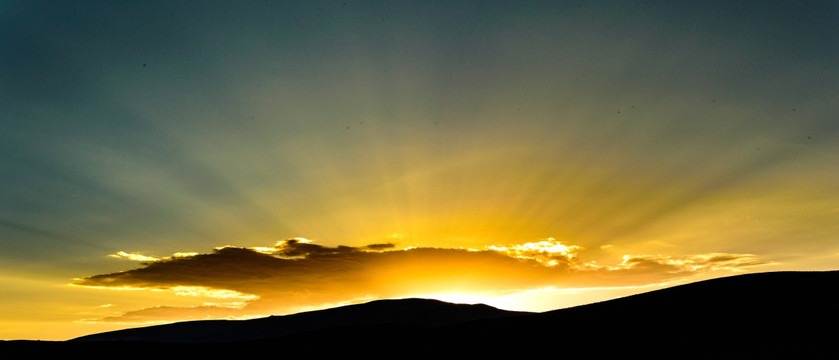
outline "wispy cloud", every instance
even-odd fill
[[[770,262],[758,260],[756,256],[751,254],[738,254],[713,253],[678,257],[658,255],[635,255],[637,256],[624,255],[622,263],[613,269],[628,269],[639,270],[644,269],[650,271],[671,273],[675,274],[679,273],[703,271],[716,270],[736,270],[756,266],[772,264]]]
[[[129,253],[122,251],[118,252],[113,254],[108,255],[109,257],[134,261],[149,262],[154,262],[160,259],[153,257],[135,253]]]
[[[92,276],[76,279],[75,286],[120,289],[150,289],[171,291],[179,295],[210,297],[219,301],[187,308],[159,306],[127,312],[120,316],[102,318],[97,321],[120,322],[170,320],[189,318],[241,317],[281,313],[303,306],[344,302],[359,299],[402,297],[434,293],[506,293],[546,287],[581,286],[624,286],[630,284],[640,285],[668,280],[714,270],[735,270],[770,264],[749,254],[705,254],[681,257],[642,255],[626,255],[618,266],[601,266],[585,261],[578,256],[579,246],[566,245],[554,239],[509,246],[492,246],[482,249],[422,248],[396,249],[394,244],[374,244],[361,247],[342,246],[330,247],[299,238],[281,241],[270,247],[249,248],[232,246],[217,247],[212,253],[187,256],[171,256],[158,259],[119,251],[115,257],[146,261],[142,267],[126,271]]]

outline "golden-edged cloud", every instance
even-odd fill
[[[107,255],[113,258],[129,260],[133,261],[150,262],[158,261],[160,259],[153,257],[135,253],[129,253],[122,251],[113,254]]]
[[[272,247],[218,247],[212,253],[156,258],[121,252],[116,257],[144,261],[143,266],[132,270],[92,276],[76,279],[75,286],[117,289],[139,289],[171,291],[179,295],[209,298],[215,301],[187,308],[159,305],[96,320],[110,322],[143,322],[205,318],[240,318],[289,312],[296,309],[368,299],[419,296],[426,294],[506,294],[544,288],[641,285],[672,280],[711,270],[735,270],[770,264],[749,254],[708,254],[679,257],[644,255],[625,255],[623,261],[614,266],[603,266],[584,261],[578,254],[583,248],[548,239],[511,246],[492,246],[482,249],[427,248],[421,247],[397,249],[394,244],[373,244],[362,247],[320,245],[305,239],[290,239],[278,242]]]

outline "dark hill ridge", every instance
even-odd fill
[[[839,271],[823,272],[775,272],[741,275],[702,281],[598,303],[540,313],[507,312],[484,305],[458,305],[422,299],[385,300],[293,315],[242,321],[196,321],[95,334],[64,342],[18,343],[18,348],[57,348],[105,355],[128,348],[169,356],[206,355],[210,358],[258,354],[255,349],[272,349],[281,355],[364,355],[368,357],[402,357],[406,355],[442,356],[465,355],[581,357],[598,358],[624,356],[673,359],[698,358],[839,358],[839,302],[835,290],[839,284]]]
[[[492,341],[525,341],[539,343],[562,342],[585,348],[589,354],[613,354],[623,348],[628,353],[657,357],[691,358],[704,357],[712,358],[767,355],[809,356],[839,358],[839,333],[836,329],[839,319],[839,271],[822,272],[772,272],[740,275],[707,280],[597,303],[546,312],[526,317],[482,321],[477,323],[459,324],[449,327],[452,333],[469,329],[474,337]],[[497,329],[518,329],[513,332]]]
[[[411,298],[395,300],[378,300],[365,303],[309,312],[247,320],[203,320],[120,330],[84,336],[70,341],[143,341],[177,343],[202,343],[248,341],[282,337],[293,334],[332,328],[343,328],[360,326],[401,325],[429,327],[438,327],[475,320],[524,315],[530,313],[507,311],[481,304],[472,305],[460,304],[452,304],[436,300]]]

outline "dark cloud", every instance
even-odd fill
[[[380,251],[387,250],[395,248],[395,244],[391,243],[383,243],[379,244],[374,244],[366,245],[364,248],[368,250]]]
[[[165,258],[132,270],[86,277],[77,280],[74,285],[111,288],[147,288],[189,292],[228,299],[233,305],[204,306],[191,308],[181,316],[171,308],[159,307],[127,313],[125,317],[108,318],[100,321],[131,321],[135,319],[165,318],[169,316],[212,317],[279,313],[302,305],[331,304],[359,299],[413,296],[440,293],[495,293],[556,286],[600,286],[638,284],[667,280],[717,268],[734,269],[767,264],[756,260],[754,256],[741,254],[715,254],[678,258],[654,256],[627,256],[618,267],[600,267],[584,263],[572,252],[576,247],[562,247],[570,252],[546,254],[545,245],[563,246],[556,241],[548,241],[515,247],[478,250],[434,248],[414,248],[392,251],[393,244],[375,244],[364,247],[324,246],[300,239],[290,239],[277,243],[276,247],[254,249],[228,246],[220,248],[209,254]]]
[[[315,244],[297,239],[290,239],[279,243],[275,246],[277,255],[287,257],[311,257],[337,255],[362,251],[358,248],[340,245],[336,247],[332,248]],[[380,245],[370,245],[375,247]]]

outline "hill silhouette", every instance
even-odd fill
[[[395,300],[377,300],[366,303],[282,316],[273,316],[264,318],[247,320],[203,320],[120,330],[90,335],[77,338],[71,341],[138,341],[176,343],[195,343],[236,342],[278,338],[290,335],[334,328],[365,327],[392,325],[431,327],[438,327],[475,320],[515,316],[530,313],[507,311],[481,304],[472,305],[448,303],[436,300],[411,298]]]
[[[652,358],[731,358],[782,357],[833,358],[839,355],[835,329],[839,315],[839,304],[833,290],[839,283],[839,271],[823,272],[775,272],[740,275],[702,281],[598,303],[540,313],[509,312],[484,305],[462,305],[422,299],[385,300],[318,311],[241,321],[195,321],[94,334],[63,342],[6,342],[3,348],[33,352],[44,351],[82,352],[87,355],[125,353],[125,349],[136,349],[157,357],[206,356],[212,358],[258,354],[267,348],[278,356],[290,355],[392,357],[411,355],[434,356],[583,356],[595,358],[626,356]]]

